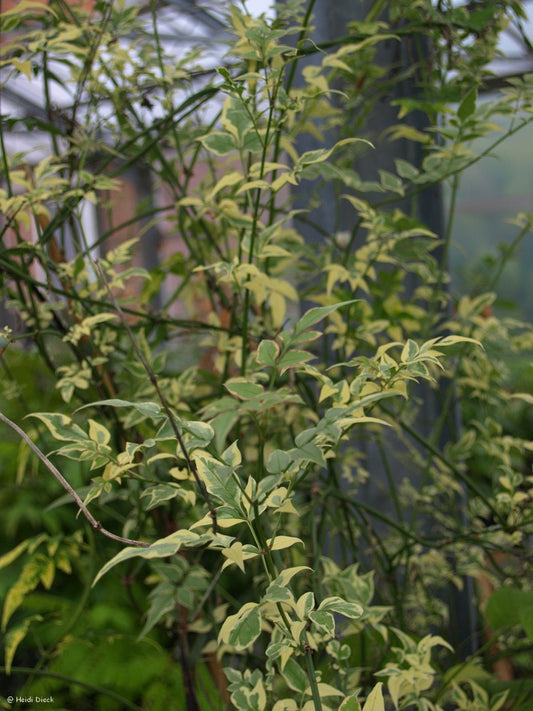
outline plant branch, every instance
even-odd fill
[[[192,459],[177,425],[174,416],[166,399],[160,387],[155,373],[140,349],[130,326],[117,300],[111,291],[108,282],[99,262],[96,260],[94,264],[96,270],[105,288],[119,318],[127,333],[136,355],[147,374],[149,379],[155,390],[171,426],[188,469],[192,474],[197,486],[203,497],[207,505],[212,520],[213,532],[217,533],[217,518],[216,511],[208,491],[204,483],[200,477],[195,463]]]
[[[501,524],[505,527],[505,522],[498,511],[485,495],[481,488],[471,477],[464,473],[442,453],[438,449],[435,445],[416,431],[413,427],[403,420],[398,420],[399,426],[428,451],[451,470],[458,479],[469,488],[468,489],[475,493]],[[390,409],[382,406],[384,412],[391,416],[394,416]]]
[[[0,420],[6,424],[18,434],[36,455],[53,475],[75,502],[94,530],[99,532],[111,539],[127,545],[139,547],[149,547],[149,543],[123,537],[115,534],[105,529],[99,521],[97,521],[87,508],[80,497],[70,484],[49,459],[20,427],[0,412]]]

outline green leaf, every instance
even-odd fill
[[[230,687],[232,705],[239,711],[265,711],[267,700],[265,687],[262,675],[260,670],[255,670],[250,677],[245,678],[245,682],[232,683]]]
[[[194,453],[193,458],[197,466],[199,475],[206,487],[209,493],[219,499],[222,503],[226,504],[235,511],[242,498],[242,493],[234,476],[234,469],[205,454]]]
[[[33,591],[38,585],[41,580],[41,576],[45,571],[48,561],[44,556],[38,555],[29,560],[24,566],[19,577],[15,583],[8,591],[5,597],[1,626],[2,631],[5,631],[9,620],[13,614],[20,606],[28,593]]]
[[[462,336],[450,335],[437,339],[434,344],[439,347],[445,346],[449,346],[454,345],[458,343],[472,343],[478,346],[482,347],[481,342],[475,339]]]
[[[248,602],[237,613],[228,617],[222,625],[219,635],[219,642],[228,644],[238,650],[242,650],[254,643],[261,633],[261,616],[258,604],[253,602]]]
[[[175,586],[168,583],[163,583],[154,590],[153,600],[146,616],[146,622],[137,639],[142,639],[163,617],[176,609],[176,600],[174,596]]]
[[[28,417],[34,417],[42,421],[46,426],[54,438],[61,441],[86,441],[89,439],[87,434],[77,425],[72,422],[71,418],[60,413],[30,413]]]
[[[236,150],[236,143],[234,137],[228,133],[218,132],[215,131],[205,135],[199,139],[205,149],[214,154],[220,156],[228,155]]]
[[[321,610],[316,610],[309,613],[309,619],[321,630],[326,632],[330,637],[334,637],[335,633],[335,623],[333,615],[329,611]]]
[[[282,571],[274,581],[277,585],[286,586],[293,577],[297,574],[305,570],[311,570],[310,566],[294,566],[286,569]]]
[[[243,545],[240,541],[236,541],[228,548],[224,548],[221,553],[228,559],[224,564],[223,569],[228,565],[233,563],[237,565],[243,573],[245,572],[244,563],[244,556]]]
[[[223,453],[221,457],[225,464],[233,468],[237,467],[241,464],[242,460],[242,456],[239,447],[238,441],[234,441]]]
[[[325,466],[326,462],[322,451],[318,446],[311,442],[309,442],[295,449],[291,450],[290,453],[294,459],[306,462],[312,462],[320,466]]]
[[[256,360],[260,365],[271,366],[275,366],[278,355],[279,357],[280,349],[277,343],[271,340],[263,340],[258,346]]]
[[[239,419],[240,414],[233,406],[233,410],[222,412],[214,417],[211,421],[211,425],[215,433],[215,443],[217,452],[221,452],[224,448],[228,435],[232,428]],[[234,400],[228,397],[226,399],[234,405]]]
[[[361,707],[358,700],[357,696],[357,692],[345,698],[340,705],[338,711],[361,711]]]
[[[305,152],[300,156],[295,166],[295,171],[300,170],[307,166],[327,160],[336,149],[344,145],[358,142],[362,142],[370,146],[373,146],[370,142],[364,139],[356,138],[347,138],[339,141],[331,148],[327,149],[325,148],[317,149]]]
[[[17,647],[26,635],[31,624],[35,621],[40,621],[43,619],[41,615],[32,615],[15,627],[11,628],[5,635],[4,643],[5,651],[5,669],[6,675],[10,675],[12,664]]]
[[[92,419],[88,419],[89,427],[89,438],[99,445],[105,447],[109,442],[111,438],[111,434],[106,427]]]
[[[227,173],[220,179],[212,190],[209,194],[207,200],[212,201],[215,196],[224,188],[233,186],[237,183],[243,180],[242,174],[234,171],[234,172]]]
[[[306,592],[298,599],[296,607],[296,612],[298,616],[301,620],[306,620],[308,617],[310,612],[314,609],[315,603],[315,595],[311,592]]]
[[[155,419],[163,416],[164,414],[161,407],[157,403],[151,402],[134,402],[113,398],[90,403],[82,406],[75,411],[78,412],[89,407],[103,406],[116,407],[116,408],[129,407],[133,408],[142,414],[143,416]]]
[[[318,682],[317,687],[319,693],[321,697],[334,696],[343,696],[343,693],[338,689],[329,684],[322,682]]]
[[[457,110],[457,115],[462,124],[474,113],[476,107],[477,97],[477,88],[472,88],[466,95],[461,102]]]
[[[399,176],[406,179],[411,180],[418,176],[419,172],[418,168],[413,165],[402,159],[396,159],[395,164],[396,170]]]
[[[287,661],[281,673],[290,689],[302,694],[305,693],[308,683],[307,673],[302,669],[294,657],[290,657]]]
[[[1,569],[9,565],[25,551],[28,547],[32,541],[29,539],[23,541],[10,551],[6,553],[0,557],[0,569]],[[70,497],[69,500],[70,503]]]
[[[274,580],[268,587],[261,601],[275,602],[274,603],[286,602],[290,604],[294,603],[294,597],[291,590],[287,587],[279,584]]]
[[[244,101],[234,95],[229,95],[225,101],[221,119],[223,127],[235,138],[239,146],[243,146],[245,136],[250,130],[254,131],[254,126],[252,122],[251,114]]]
[[[211,534],[197,534],[186,529],[181,529],[165,537],[156,541],[146,548],[134,547],[129,547],[125,548],[117,554],[103,566],[96,576],[93,582],[93,586],[112,568],[121,563],[132,558],[139,557],[145,559],[154,559],[165,558],[173,555],[179,551],[181,547],[194,547],[199,546],[211,541]]]
[[[476,660],[472,662],[463,662],[449,668],[445,673],[442,680],[443,688],[453,682],[458,684],[463,682],[478,681],[483,684],[490,681],[492,677],[491,673],[480,666]]]
[[[184,437],[187,448],[190,451],[197,448],[206,448],[215,436],[213,428],[209,423],[198,421],[178,421],[178,426],[180,426]]]
[[[292,536],[280,535],[273,538],[267,540],[267,544],[270,550],[281,550],[292,546],[299,543],[303,545],[303,542],[300,538]]]
[[[278,367],[282,372],[292,367],[295,367],[306,363],[316,357],[307,351],[297,350],[290,350],[281,356],[278,361]]]
[[[288,453],[279,449],[273,451],[269,456],[266,466],[268,472],[272,474],[278,474],[283,473],[287,470],[293,460]]]
[[[244,378],[234,378],[227,381],[225,384],[227,390],[236,397],[242,400],[249,400],[257,397],[263,394],[264,388],[260,385]]]
[[[268,587],[264,595],[263,600],[267,600],[273,602],[286,602],[292,605],[294,604],[294,596],[288,586],[289,582],[295,575],[304,570],[310,570],[309,566],[296,566],[285,569],[281,572]]]
[[[471,30],[480,34],[487,30],[493,24],[495,15],[495,8],[491,3],[487,7],[477,10],[471,11],[465,21],[465,25]],[[512,8],[515,3],[511,3]],[[476,6],[468,6],[472,8]]]
[[[299,319],[294,328],[294,335],[297,336],[309,328],[322,320],[335,311],[344,306],[356,303],[359,299],[353,299],[335,304],[321,307],[315,307],[309,310]]]
[[[404,189],[402,180],[395,175],[389,172],[390,171],[380,170],[379,172],[381,185],[385,190],[396,193],[400,195],[404,195]]]
[[[529,639],[533,641],[533,592],[510,588],[503,587],[495,590],[487,602],[486,611],[487,618],[492,628],[496,631],[517,625],[521,625],[526,633]]]
[[[402,350],[401,355],[401,361],[405,363],[411,361],[418,355],[419,351],[418,345],[412,339],[408,339]]]
[[[364,609],[360,604],[348,602],[337,596],[333,596],[323,600],[319,606],[318,610],[325,610],[345,616],[352,619],[359,619],[364,613]]]
[[[149,500],[145,507],[145,511],[150,511],[158,506],[162,503],[178,497],[182,498],[192,504],[194,504],[195,497],[194,492],[183,490],[183,488],[178,485],[172,484],[159,484],[154,486],[148,487],[141,493],[141,498],[147,497]]]

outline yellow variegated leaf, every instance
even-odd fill
[[[269,244],[262,248],[257,257],[264,259],[276,257],[285,258],[289,258],[293,256],[289,251],[277,245],[273,245]]]
[[[287,699],[282,699],[276,702],[273,707],[271,711],[298,711],[299,707],[294,699],[285,698]]]
[[[237,194],[248,191],[256,189],[263,190],[268,190],[271,186],[267,181],[258,179],[257,180],[249,181],[245,183],[237,190]]]
[[[318,689],[321,697],[328,696],[343,696],[343,692],[329,684],[322,682],[318,682]]]
[[[291,499],[286,499],[283,504],[273,510],[276,513],[283,513],[295,515],[299,516],[300,514],[293,504]]]
[[[319,402],[321,402],[329,397],[336,395],[338,391],[336,387],[332,385],[331,381],[324,384],[321,389],[319,397]]]
[[[20,606],[23,602],[26,595],[31,592],[38,586],[43,568],[42,563],[42,558],[38,556],[29,560],[24,566],[19,578],[7,592],[5,599],[2,616],[1,630],[5,631],[8,622],[12,615]]]
[[[29,540],[24,540],[13,549],[0,557],[0,569],[5,567],[9,565],[25,551],[28,547],[31,541]]]
[[[313,570],[308,566],[292,566],[294,567],[287,568],[282,571],[275,580],[274,582],[281,586],[286,586],[295,575],[305,570]]]
[[[191,524],[190,530],[194,530],[194,529],[208,526],[211,527],[213,523],[213,521],[210,513],[209,512],[204,515],[204,517],[197,521]],[[223,521],[217,520],[217,527],[223,527]],[[234,525],[233,523],[230,525]]]
[[[258,604],[253,602],[248,602],[242,606],[237,613],[228,617],[223,624],[220,630],[218,638],[220,642],[228,644],[238,650],[242,650],[250,646],[257,638],[261,632],[261,619],[260,610]]]
[[[267,540],[267,544],[270,550],[279,550],[287,548],[292,546],[296,544],[300,544],[304,545],[302,540],[299,538],[291,536],[286,536],[282,535]]]
[[[245,571],[244,564],[244,558],[243,547],[242,542],[236,541],[228,548],[222,550],[222,553],[228,560],[223,564],[222,569],[223,569],[232,564],[236,564],[241,570],[243,572]]]
[[[99,445],[104,446],[108,444],[111,438],[111,434],[104,426],[92,419],[89,419],[89,438]]]
[[[274,328],[279,329],[282,325],[284,321],[286,312],[286,302],[285,298],[281,295],[277,293],[272,293],[270,296],[270,303],[271,309],[272,321]]]
[[[299,645],[302,639],[302,635],[307,625],[307,621],[303,620],[297,621],[290,621],[290,628],[292,639]]]
[[[244,179],[241,173],[234,171],[225,174],[216,184],[212,191],[208,194],[207,200],[210,201],[216,196],[218,192],[224,188],[233,186]]]
[[[93,582],[93,586],[112,568],[120,563],[135,557],[139,557],[145,559],[153,559],[166,558],[175,554],[183,547],[194,547],[203,545],[211,541],[211,535],[206,533],[202,534],[198,534],[190,530],[185,529],[181,529],[160,540],[158,540],[146,547],[126,547],[117,554],[103,566],[96,576]]]
[[[49,590],[53,583],[55,575],[55,566],[53,561],[49,558],[42,561],[42,565],[40,575],[40,580],[45,589]]]
[[[265,161],[264,163],[260,162],[254,163],[251,167],[249,172],[252,177],[257,177],[260,175],[264,175],[269,172],[281,170],[287,170],[287,165],[277,162],[273,162]]]
[[[314,608],[315,604],[315,598],[313,592],[307,592],[302,595],[298,600],[296,606],[296,613],[301,620],[307,620],[308,615],[310,611]]]
[[[205,618],[200,617],[191,623],[188,623],[187,627],[188,631],[193,632],[199,634],[204,634],[208,632],[212,629],[212,624]]]
[[[226,449],[222,455],[223,461],[228,465],[232,467],[236,467],[240,465],[242,461],[242,456],[237,441],[235,441]]]
[[[272,191],[276,193],[280,191],[286,184],[298,185],[298,180],[292,172],[285,172],[275,179],[272,183]]]
[[[204,205],[203,201],[199,198],[197,198],[192,196],[188,196],[181,199],[177,202],[177,205],[183,207],[200,207]]]
[[[238,518],[217,518],[217,526],[222,529],[231,528],[236,525],[244,523],[246,519]],[[208,525],[212,526],[212,519],[209,513],[209,515],[203,519],[203,525]],[[194,527],[198,524],[196,524],[192,527]]]
[[[285,645],[282,649],[280,656],[280,668],[283,670],[289,658],[293,655],[294,651],[294,647],[291,645]]]
[[[344,699],[339,707],[339,711],[361,711],[361,707],[357,697],[357,692]]]
[[[26,635],[31,624],[36,621],[40,621],[43,619],[41,615],[33,615],[33,616],[26,618],[22,623],[11,629],[5,634],[4,644],[5,650],[5,671],[7,675],[10,675],[12,664],[17,647]]]
[[[30,60],[21,61],[17,58],[11,59],[11,64],[21,73],[28,79],[31,80],[32,76],[32,65]]]
[[[372,690],[368,696],[363,707],[362,711],[385,711],[385,707],[382,689],[382,682],[378,682]]]

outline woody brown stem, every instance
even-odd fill
[[[49,459],[20,427],[0,412],[0,420],[9,426],[20,436],[43,463],[67,492],[75,502],[94,530],[99,532],[111,539],[127,545],[142,547],[149,547],[149,543],[123,537],[113,533],[104,528],[100,522],[96,520],[87,508],[82,500],[70,484]]]

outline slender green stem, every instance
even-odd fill
[[[241,362],[241,376],[246,375],[248,348],[248,337],[251,296],[250,290],[245,288],[242,327]],[[273,122],[276,102],[276,94],[274,91],[270,101],[269,109],[262,149],[259,176],[260,181],[264,178],[266,160],[270,141],[269,140]],[[248,264],[253,264],[255,257],[255,249],[258,231],[259,231],[259,213],[261,204],[262,188],[257,188],[255,195],[255,201],[253,211],[253,221],[251,230],[248,260]]]
[[[496,148],[510,137],[527,126],[533,123],[533,116],[522,119],[524,120],[492,142],[490,146],[485,149],[480,153],[474,156],[467,162],[455,168],[451,168],[432,180],[417,186],[405,192],[403,197],[407,199],[417,195],[425,191],[429,188],[442,183],[447,180],[462,174],[469,168],[475,165],[483,159],[492,154],[495,148]],[[397,203],[398,200],[397,195],[372,203],[372,207],[376,209]]]
[[[438,274],[437,282],[434,288],[434,298],[431,305],[430,316],[428,320],[428,328],[433,329],[436,315],[441,309],[440,301],[443,296],[443,287],[448,271],[448,263],[454,220],[456,209],[456,203],[459,190],[460,180],[460,174],[455,174],[452,179],[451,193],[446,232],[444,237],[440,262],[440,268]]]
[[[370,22],[376,20],[382,12],[384,8],[385,8],[387,4],[387,0],[377,0],[371,4],[373,5],[365,17],[365,21]]]
[[[532,231],[533,227],[533,220],[527,222],[514,239],[509,247],[498,262],[498,267],[487,286],[487,291],[492,291],[497,285],[507,264],[515,252],[520,243],[526,235]]]
[[[377,445],[387,480],[389,489],[394,506],[396,514],[400,523],[403,524],[404,520],[402,507],[399,498],[395,479],[392,473],[386,449],[384,445],[383,438],[380,433],[377,438]]]
[[[474,492],[497,519],[505,526],[505,523],[500,514],[474,480],[462,471],[442,453],[438,449],[435,445],[426,438],[419,434],[413,427],[401,419],[398,424],[416,441],[431,453],[451,470],[457,478],[467,486],[467,488]],[[384,411],[392,416],[392,412],[382,405]]]
[[[315,3],[315,0],[310,0],[307,6],[301,29],[296,43],[297,51],[299,45],[303,42],[308,32],[311,19]],[[283,117],[285,112],[284,111],[279,114],[278,125],[276,129],[273,150],[273,162],[279,161],[282,132]],[[298,64],[298,55],[292,59],[290,69],[284,87],[288,95],[293,85]],[[269,224],[273,224],[275,213],[275,195],[272,195],[270,200],[269,209]],[[272,174],[272,182],[276,181],[278,171],[274,170]]]
[[[0,124],[0,147],[2,159],[4,170],[4,176],[6,184],[7,189],[7,193],[10,198],[13,196],[13,192],[11,180],[10,169],[10,162],[9,162],[6,148],[4,138],[4,126]],[[4,119],[2,118],[2,124]]]
[[[311,647],[307,644],[305,654],[306,668],[312,696],[315,711],[322,711],[322,707],[321,698],[316,677],[316,673],[313,660]]]

